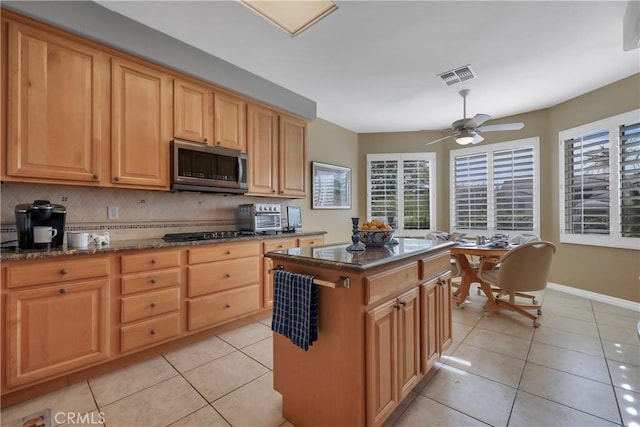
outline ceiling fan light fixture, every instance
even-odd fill
[[[474,139],[475,135],[475,133],[467,130],[462,130],[455,138],[456,142],[461,145],[467,145],[472,143]]]
[[[330,0],[240,0],[241,3],[278,27],[288,33],[293,37],[305,30],[325,17],[339,7]]]

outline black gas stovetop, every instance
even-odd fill
[[[180,242],[191,241],[226,239],[247,236],[252,236],[257,233],[250,231],[212,231],[210,232],[201,232],[179,233],[173,233],[165,234],[162,238],[166,241]]]

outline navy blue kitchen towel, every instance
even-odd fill
[[[313,283],[314,278],[312,276],[288,272],[281,270],[276,270],[274,274],[274,305],[272,319],[272,330],[288,338],[296,345],[306,351],[318,337],[318,292],[317,285]]]

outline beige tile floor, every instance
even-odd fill
[[[438,364],[388,420],[385,427],[396,426],[607,426],[620,425],[640,427],[640,343],[635,327],[640,317],[640,313],[550,290],[540,294],[544,307],[541,328],[533,329],[529,321],[513,313],[494,312],[489,316],[482,316],[483,296],[471,295],[464,309],[453,307],[454,342]],[[63,425],[103,425],[108,427],[169,426],[291,426],[281,415],[281,397],[272,387],[272,342],[269,318],[135,365],[2,410],[2,426],[18,427],[23,417],[49,407]],[[64,414],[86,414],[82,424]]]

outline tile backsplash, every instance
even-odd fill
[[[2,242],[16,238],[15,223],[15,206],[41,199],[65,206],[67,211],[66,222],[66,230],[84,230],[96,233],[108,231],[112,240],[161,237],[167,233],[175,232],[229,230],[237,229],[237,206],[244,203],[278,203],[285,207],[291,200],[231,195],[226,195],[183,192],[172,193],[161,191],[98,188],[4,182],[1,186],[1,203],[0,230]],[[118,219],[108,219],[108,207],[117,207]]]

